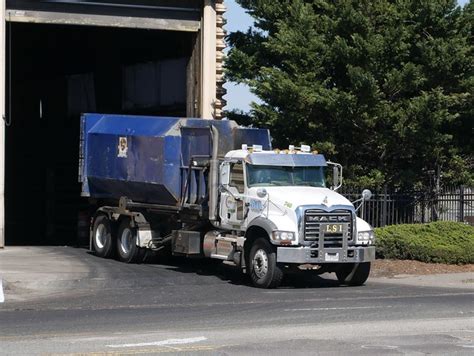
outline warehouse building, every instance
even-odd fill
[[[222,66],[224,43],[223,16],[225,8],[221,0],[0,0],[0,87],[5,90],[0,96],[0,113],[3,118],[0,128],[0,246],[19,244],[66,244],[74,242],[78,214],[82,204],[77,176],[80,139],[79,135],[80,113],[87,112],[153,115],[182,117],[221,118],[224,101]]]

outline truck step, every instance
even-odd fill
[[[224,260],[224,261],[228,260],[228,256],[216,254],[211,254],[210,257],[216,259]]]

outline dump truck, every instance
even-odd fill
[[[304,270],[317,274],[335,271],[339,282],[351,285],[363,285],[369,276],[371,261],[375,259],[374,234],[371,226],[357,216],[355,204],[362,205],[370,196],[370,191],[364,191],[362,197],[353,203],[337,192],[342,183],[342,167],[325,159],[323,155],[310,150],[309,146],[291,146],[284,150],[272,149],[270,133],[265,129],[243,127],[231,120],[208,120],[185,118],[84,114],[81,119],[80,176],[83,197],[87,198],[92,212],[90,235],[90,248],[101,258],[115,257],[126,263],[141,262],[147,251],[168,250],[172,255],[193,258],[208,258],[234,265],[249,275],[254,286],[264,288],[274,288],[279,286],[285,273]],[[331,184],[326,182],[328,175],[332,175]]]

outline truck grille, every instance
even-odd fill
[[[348,241],[352,241],[352,213],[348,210],[337,210],[329,212],[322,210],[316,210],[312,209],[305,212],[304,237],[306,241],[312,241],[312,247],[335,248],[342,248],[344,237]],[[324,232],[323,229],[329,224],[335,230],[332,232]]]

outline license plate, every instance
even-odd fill
[[[325,224],[324,226],[323,224],[323,229],[324,235],[328,235],[341,234],[343,233],[343,224]]]
[[[338,262],[339,260],[339,253],[325,253],[325,261],[330,262]]]

